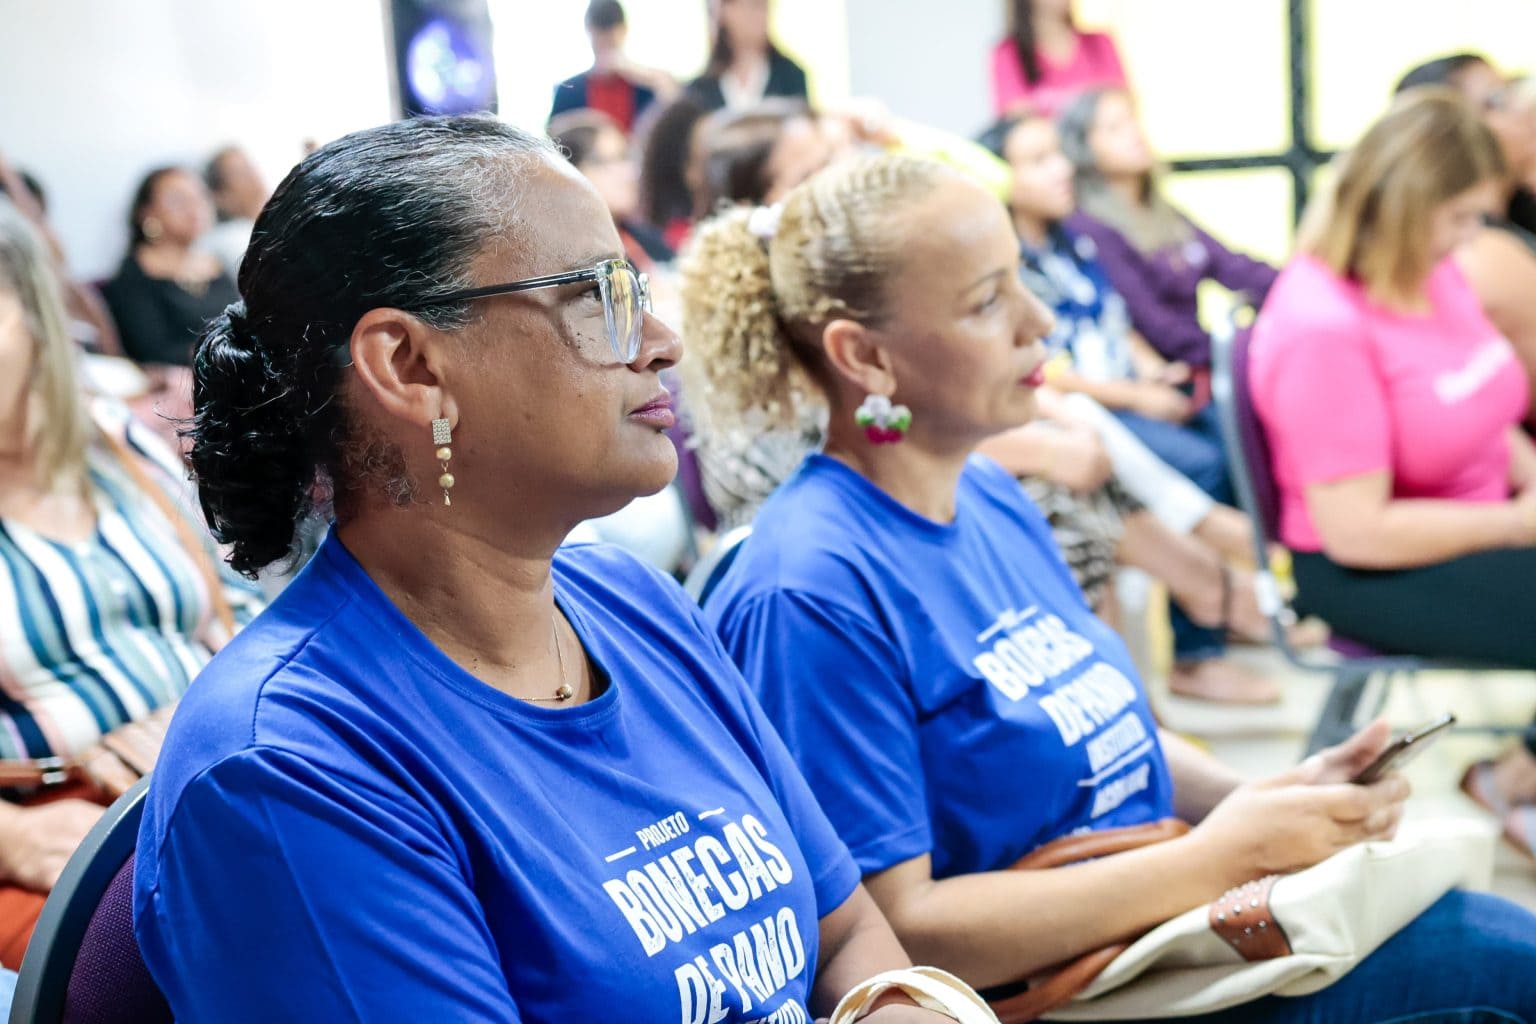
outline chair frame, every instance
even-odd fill
[[[751,525],[743,525],[731,530],[722,536],[696,564],[684,582],[684,589],[699,607],[703,607],[734,561],[742,545],[752,533]]]
[[[107,809],[66,864],[42,910],[20,970],[9,1017],[9,1024],[55,1024],[63,1019],[67,992],[81,943],[106,890],[135,848],[150,776],[144,776]]]
[[[1396,679],[1413,679],[1418,673],[1431,670],[1473,672],[1499,670],[1498,666],[1435,660],[1420,657],[1388,655],[1321,660],[1304,655],[1290,643],[1286,628],[1298,621],[1269,567],[1270,538],[1257,496],[1252,467],[1243,444],[1233,367],[1238,326],[1235,311],[1212,334],[1212,394],[1239,504],[1252,526],[1259,604],[1270,623],[1273,643],[1292,666],[1309,673],[1330,675],[1334,681],[1306,745],[1307,755],[1348,738],[1360,726],[1360,710],[1373,679],[1381,681],[1368,719],[1381,714]],[[1501,734],[1520,733],[1524,727],[1487,725],[1461,728],[1457,730]]]

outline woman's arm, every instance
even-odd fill
[[[1084,393],[1108,408],[1125,410],[1156,419],[1174,423],[1182,423],[1188,420],[1193,409],[1190,399],[1175,388],[1155,382],[1132,380],[1094,380],[1069,371],[1054,376],[1050,383],[1064,391]]]
[[[1536,254],[1507,232],[1485,227],[1472,242],[1456,252],[1456,261],[1476,295],[1486,315],[1514,347],[1528,374],[1536,373],[1536,304],[1531,301],[1536,292]]]
[[[819,961],[811,997],[811,1011],[819,1016],[829,1015],[844,995],[866,980],[883,972],[913,966],[875,902],[861,884],[842,905],[821,919],[819,930]],[[917,1008],[911,999],[898,992],[891,992],[877,1000],[872,1011],[860,1019],[885,1024],[895,1024],[946,1021],[946,1016]]]
[[[978,453],[991,458],[1016,477],[1037,476],[1080,493],[1091,492],[1104,484],[1113,473],[1113,466],[1102,443],[1092,429],[1086,425],[1049,420],[1038,420],[988,439],[977,448]]]
[[[1181,820],[1197,824],[1245,781],[1241,776],[1210,754],[1177,734],[1159,728],[1159,738],[1174,786],[1175,813]]]
[[[1211,277],[1230,290],[1242,293],[1256,306],[1261,305],[1279,272],[1269,264],[1230,249],[1199,227],[1193,227],[1211,259]]]
[[[1270,873],[1300,870],[1360,841],[1391,835],[1399,820],[1408,785],[1395,775],[1368,788],[1346,784],[1317,784],[1318,764],[1310,761],[1281,775],[1238,788],[1187,836],[1132,851],[1047,871],[994,871],[934,880],[929,855],[917,857],[866,878],[866,884],[912,957],[956,973],[981,988],[1020,980],[1064,960],[1136,936],[1182,912],[1209,902],[1230,888]]]
[[[1096,245],[1099,260],[1125,303],[1135,329],[1166,359],[1182,361],[1198,366],[1210,365],[1210,337],[1195,319],[1167,308],[1160,299],[1157,283],[1159,272],[1155,265],[1132,247],[1122,234],[1111,227],[1088,217],[1077,217],[1070,223],[1073,230],[1090,235]]]
[[[66,799],[33,806],[20,806],[0,799],[0,882],[43,893],[51,890],[67,862],[86,835],[104,813],[101,806],[79,799]]]
[[[1518,427],[1510,427],[1509,432],[1511,456],[1510,481],[1512,492],[1518,494],[1536,486],[1536,445],[1526,433]]]
[[[1489,504],[1425,499],[1392,499],[1390,473],[1384,470],[1308,486],[1305,491],[1306,506],[1329,558],[1344,566],[1361,569],[1395,569],[1422,566],[1489,549],[1536,544],[1536,489],[1526,490],[1515,501]]]

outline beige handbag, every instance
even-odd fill
[[[887,972],[867,980],[843,997],[829,1019],[829,1024],[854,1024],[874,1001],[891,989],[900,989],[922,1007],[951,1017],[960,1024],[998,1024],[998,1019],[980,996],[954,975],[933,967],[915,967]]]
[[[1045,1013],[1045,1019],[1072,1021],[1173,1018],[1215,1012],[1269,995],[1305,996],[1334,983],[1447,892],[1455,888],[1486,889],[1491,881],[1495,834],[1482,822],[1453,819],[1405,824],[1394,840],[1356,845],[1302,872],[1249,884],[1206,907],[1195,908],[1160,925],[1122,951],[1069,1002]]]

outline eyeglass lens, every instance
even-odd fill
[[[626,263],[615,261],[605,264],[605,272],[602,279],[606,321],[610,339],[615,353],[625,364],[633,362],[638,355],[642,338],[645,312],[649,310],[649,287],[644,275],[639,275]]]

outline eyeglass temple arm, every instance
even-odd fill
[[[600,273],[595,267],[581,270],[534,278],[508,284],[496,285],[435,295],[422,300],[421,305],[432,305],[450,302],[464,301],[493,296],[599,279]]]

